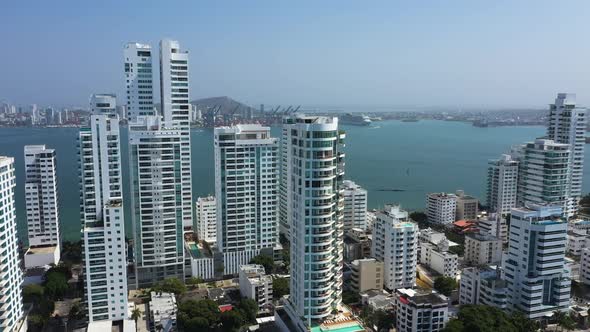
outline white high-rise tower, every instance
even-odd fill
[[[129,43],[125,46],[124,53],[124,66],[126,83],[127,99],[126,105],[127,113],[127,119],[134,122],[138,116],[155,115],[153,95],[153,87],[152,50],[150,45],[135,43]]]
[[[85,272],[84,276],[85,294],[89,321],[112,320],[127,319],[127,268],[121,163],[119,120],[115,110],[114,97],[109,95],[93,95],[90,102],[92,113],[89,127],[80,129],[79,139],[81,202],[81,209]]]
[[[290,297],[284,309],[301,332],[326,319],[340,307],[342,291],[343,245],[343,215],[344,195],[341,187],[344,173],[344,155],[341,150],[345,134],[338,131],[338,119],[330,117],[296,115],[283,120],[283,130],[288,136],[283,147],[287,158],[285,180],[291,184],[287,194],[291,199],[288,210],[291,253],[290,276]]]
[[[499,160],[490,160],[488,164],[487,193],[487,204],[491,211],[497,213],[499,216],[509,214],[511,209],[516,207],[517,197],[518,172],[519,162],[515,160],[514,161],[510,155],[503,154]]]
[[[22,272],[20,268],[18,250],[17,228],[16,221],[14,191],[15,184],[14,159],[10,157],[0,156],[0,207],[0,249],[0,286],[1,291],[0,302],[0,331],[19,331],[22,324],[21,318],[23,314],[23,308],[21,288],[23,280]]]
[[[578,203],[582,195],[582,185],[584,156],[585,138],[587,122],[587,108],[576,107],[576,95],[571,93],[559,93],[554,104],[550,105],[549,121],[547,137],[557,143],[567,144],[571,153],[570,156],[570,174],[571,178],[568,190],[570,198],[569,206],[570,215],[576,211]]]
[[[248,264],[251,259],[262,251],[272,257],[272,251],[278,242],[277,206],[278,202],[277,188],[279,175],[277,162],[278,148],[278,139],[270,137],[270,128],[257,125],[238,125],[234,127],[224,127],[216,128],[214,133],[215,155],[215,182],[217,206],[217,246],[224,256],[224,274],[237,274],[241,265]]]
[[[25,199],[27,214],[27,221],[29,248],[25,256],[25,267],[29,268],[58,263],[60,258],[60,233],[56,168],[56,154],[54,149],[47,149],[45,145],[28,145],[24,147],[25,165]]]

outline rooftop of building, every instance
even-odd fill
[[[156,322],[164,318],[166,318],[176,314],[177,309],[176,298],[173,293],[160,292],[156,292],[152,291],[150,294],[151,299],[149,305],[150,314]]]
[[[215,201],[215,197],[211,195],[204,197],[198,197],[197,202],[213,202]]]
[[[445,199],[456,199],[456,195],[451,193],[439,192],[441,193],[428,193],[428,197],[430,198]]]
[[[293,114],[295,115],[288,116],[283,119],[283,123],[287,123],[287,124],[291,123],[312,124],[329,124],[338,123],[338,118],[336,117],[325,116],[315,115],[308,115],[300,113]]]
[[[211,248],[208,243],[204,241],[200,241],[196,242],[191,239],[187,239],[185,236],[185,247],[188,251],[193,259],[207,258],[211,258],[212,256]]]
[[[417,304],[430,304],[434,305],[443,304],[448,304],[448,299],[444,295],[437,293],[429,291],[418,291],[411,289],[406,289],[402,288],[396,290],[396,294],[400,299],[400,300],[404,299],[407,301],[411,301]]]
[[[50,246],[41,246],[31,247],[27,250],[26,255],[43,254],[50,254],[54,253],[57,249],[57,246],[53,245],[48,245]]]

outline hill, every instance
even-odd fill
[[[235,112],[238,113],[245,113],[250,106],[239,102],[229,97],[225,96],[219,97],[212,97],[195,100],[191,101],[191,104],[196,105],[197,109],[200,109],[203,113],[203,114],[207,113],[207,110],[215,108],[221,106],[219,114],[227,114]]]

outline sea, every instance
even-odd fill
[[[415,122],[392,121],[375,122],[370,127],[352,126],[340,126],[346,131],[345,148],[345,178],[354,181],[368,190],[368,208],[380,208],[389,203],[401,204],[402,208],[409,210],[424,210],[426,194],[430,192],[454,192],[461,189],[485,202],[487,167],[488,160],[498,158],[500,154],[508,152],[511,146],[533,140],[544,135],[546,130],[544,126],[474,127],[470,123],[427,120]],[[63,239],[74,241],[80,238],[79,190],[77,161],[77,128],[0,128],[0,155],[14,156],[16,171],[16,206],[19,238],[26,243],[26,218],[24,200],[24,145],[43,144],[56,150],[61,231]],[[192,158],[192,183],[193,201],[200,196],[214,194],[213,130],[204,128],[191,130]],[[128,226],[130,222],[128,153],[125,144],[122,144],[123,173],[126,219]],[[583,189],[585,193],[590,190],[590,159],[586,153]],[[274,127],[270,129],[275,137],[280,137],[280,127]],[[123,128],[121,135],[124,143],[127,139],[127,129]],[[131,237],[131,227],[127,227],[127,236]]]

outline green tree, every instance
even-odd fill
[[[261,254],[263,255],[258,255],[252,258],[250,262],[248,263],[253,264],[258,264],[263,266],[265,270],[266,274],[270,274],[274,272],[275,266],[274,260],[272,256],[265,255]]]
[[[215,327],[219,323],[220,313],[217,302],[208,299],[203,300],[188,300],[181,303],[178,307],[179,312],[178,319],[180,325],[185,327],[185,324],[191,324],[200,326],[201,320],[197,321],[193,321],[194,318],[201,318],[207,321],[207,327]]]
[[[66,281],[71,279],[72,277],[72,273],[71,268],[72,270],[72,264],[70,263],[65,262],[61,262],[57,265],[55,265],[48,269],[45,274],[46,276],[52,273],[58,273],[63,274],[66,279]]]
[[[136,332],[138,330],[138,326],[137,324],[138,320],[142,317],[142,313],[139,307],[135,306],[131,313],[131,319],[134,320],[136,328]]]
[[[514,312],[510,317],[511,322],[515,326],[518,331],[527,332],[535,332],[539,330],[540,326],[539,322],[526,318],[522,313],[518,312]]]
[[[420,211],[416,211],[409,214],[410,219],[416,222],[418,225],[420,229],[426,228],[430,227],[429,226],[427,215],[423,212]]]
[[[177,296],[184,294],[186,291],[186,285],[182,281],[177,278],[167,278],[157,283],[152,289],[153,291],[160,292],[164,292],[173,293]]]
[[[342,300],[344,304],[350,304],[357,303],[360,299],[360,298],[359,294],[354,292],[348,291],[344,291],[342,295]]]
[[[278,277],[273,279],[272,287],[273,291],[273,297],[276,299],[283,297],[285,295],[289,294],[289,280],[286,278]]]
[[[389,313],[383,310],[377,310],[373,313],[373,317],[372,320],[375,324],[377,328],[377,332],[384,331],[389,331],[394,325],[394,317],[392,313]]]
[[[492,332],[498,331],[507,332],[520,332],[516,326],[513,323],[510,316],[501,310],[495,307],[480,305],[465,305],[460,308],[457,318],[451,319],[443,331],[444,332],[467,332],[471,331]]]
[[[184,325],[184,331],[187,332],[206,332],[210,331],[211,327],[210,329],[209,323],[206,318],[200,317],[193,317],[188,320]]]
[[[42,316],[43,315],[36,314],[33,314],[29,315],[27,320],[28,324],[28,330],[31,331],[41,331],[47,320],[48,319]]]
[[[68,287],[67,281],[65,275],[59,272],[51,272],[45,275],[44,292],[46,296],[55,301],[63,298],[67,291]]]
[[[84,312],[81,307],[80,303],[76,302],[71,307],[68,316],[69,319],[73,321],[78,320],[82,320],[80,319],[84,318]]]
[[[245,322],[244,318],[240,312],[240,310],[232,310],[230,311],[226,311],[221,314],[222,330],[224,332],[234,332],[238,331]]]
[[[457,289],[457,284],[454,278],[444,276],[440,276],[435,279],[434,284],[434,289],[438,291],[440,293],[446,296],[449,296],[453,290]]]
[[[202,278],[198,277],[192,277],[188,279],[186,283],[189,285],[195,286],[199,284],[204,283],[204,280]]]
[[[24,302],[38,304],[44,294],[44,289],[41,285],[35,284],[31,284],[26,286],[23,288],[23,298]]]
[[[246,298],[242,298],[238,306],[239,310],[243,312],[243,317],[246,322],[252,323],[256,322],[256,319],[259,307],[257,302],[255,300]]]

